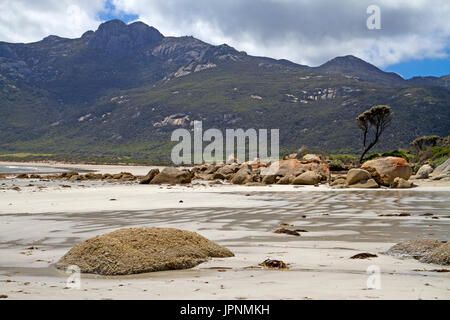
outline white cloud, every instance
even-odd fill
[[[428,0],[339,0],[226,0],[111,0],[117,9],[126,13],[138,15],[140,20],[155,27],[165,35],[192,35],[204,41],[215,44],[225,43],[253,55],[285,58],[301,64],[318,65],[336,56],[351,54],[382,67],[411,59],[436,58],[445,58],[450,49],[450,0],[434,0],[431,6]],[[100,22],[97,13],[103,9],[107,0],[42,0],[38,1],[16,0],[1,0],[0,5],[0,41],[21,42],[37,41],[50,34],[54,34],[67,37],[78,37],[85,31],[91,29],[95,30]],[[366,30],[366,8],[375,2],[381,9],[381,20],[382,30]]]
[[[225,1],[205,0],[188,1],[178,0],[113,0],[116,7],[126,12],[138,14],[141,20],[157,28],[165,35],[193,35],[207,42],[215,44],[227,43],[250,54],[289,59],[298,63],[313,65],[319,65],[336,56],[352,54],[382,67],[410,59],[446,57],[449,49],[450,29],[450,0],[435,0],[432,5],[426,0],[380,0],[376,2],[381,9],[382,30],[366,30],[366,9],[374,0],[327,0],[323,1],[309,0],[229,0]]]
[[[2,0],[0,3],[0,41],[15,42],[32,42],[41,40],[42,38],[51,34],[66,37],[80,37],[82,33],[90,29],[96,29],[100,22],[96,14],[103,9],[106,0],[80,0],[76,1],[66,0],[41,0],[37,1],[21,0]]]

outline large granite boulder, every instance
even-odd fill
[[[148,173],[140,182],[140,184],[150,184],[154,177],[160,173],[160,170],[158,169],[151,169]]]
[[[282,185],[287,185],[292,184],[292,183],[295,178],[295,176],[291,175],[286,175],[288,176],[281,177],[277,182],[277,184]]]
[[[421,166],[417,172],[415,176],[413,176],[413,178],[418,179],[427,179],[429,176],[433,171],[433,168],[428,164],[424,164],[426,165]]]
[[[93,173],[88,173],[84,175],[84,179],[87,180],[101,180],[103,177],[103,175],[98,173],[99,174]]]
[[[241,168],[249,166],[253,169],[262,168],[266,167],[268,166],[264,163],[258,158],[257,158],[252,161],[248,161],[241,164],[240,168]]]
[[[215,243],[194,232],[168,228],[150,228],[134,228],[122,229],[86,240],[74,247],[61,258],[56,264],[57,268],[64,269],[72,265],[78,266],[83,273],[89,273],[105,275],[126,275],[159,271],[191,268],[207,260],[211,257],[231,257],[235,255],[229,250]]]
[[[213,174],[219,169],[223,166],[221,165],[217,165],[211,164],[213,165],[208,165],[208,166],[204,172],[206,174]]]
[[[402,178],[396,177],[390,187],[393,188],[402,189],[406,188],[410,188],[414,187],[414,185],[413,183]]]
[[[116,181],[133,181],[137,179],[134,175],[128,172],[123,172],[116,174],[112,175],[112,179]],[[81,180],[84,180],[85,178],[86,177],[82,177]]]
[[[450,158],[444,162],[444,163],[439,166],[435,168],[431,175],[433,180],[439,180],[445,178],[450,177]]]
[[[345,187],[347,185],[346,180],[346,178],[340,177],[338,178],[337,178],[333,181],[330,183],[331,188],[332,187]]]
[[[243,167],[236,172],[231,179],[231,183],[234,184],[245,184],[253,181],[252,170],[253,169],[249,166],[244,166],[246,167]]]
[[[412,173],[412,169],[406,160],[402,158],[396,157],[382,157],[384,158],[379,158],[365,162],[361,167],[361,169],[368,171],[372,177],[378,184],[386,186],[390,186],[394,181],[394,179],[398,177],[407,180],[409,179]]]
[[[268,174],[283,176],[287,176],[291,175],[296,176],[304,172],[306,172],[305,171],[302,164],[299,160],[295,159],[286,159],[288,160],[283,160],[277,161],[271,164],[271,165],[268,169]]]
[[[358,181],[358,182],[351,185],[346,185],[350,188],[361,188],[366,189],[379,188],[379,186],[375,180],[371,178],[369,178],[371,179]]]
[[[307,154],[302,157],[303,162],[304,161],[309,162],[319,162],[317,163],[321,162],[320,156],[319,156],[316,154]]]
[[[231,163],[233,164],[228,164],[224,166],[223,166],[216,171],[216,173],[226,176],[236,173],[239,169],[239,164],[235,163]]]
[[[321,176],[319,173],[312,171],[308,171],[301,174],[295,178],[292,182],[292,184],[297,185],[314,185],[318,184],[321,180]]]
[[[276,183],[277,179],[278,176],[276,175],[265,175],[263,176],[262,177],[262,183],[265,184],[272,184]]]
[[[165,168],[151,180],[150,184],[186,184],[191,182],[192,180],[192,173],[188,170],[179,170],[173,167],[168,167],[166,168]]]
[[[368,171],[361,169],[351,169],[347,174],[346,179],[346,183],[347,185],[351,185],[357,183],[361,181],[366,181],[370,179],[371,179],[371,175]]]
[[[79,173],[77,172],[64,172],[60,174],[60,178],[66,179],[69,180],[72,176],[79,175]]]
[[[284,177],[285,176],[298,176],[303,173],[309,171],[313,171],[321,175],[321,180],[327,180],[329,175],[329,168],[327,164],[323,163],[313,162],[307,163],[303,163],[296,159],[288,159],[286,160],[282,160],[272,163],[270,167],[264,170],[263,169],[263,174],[270,174]]]

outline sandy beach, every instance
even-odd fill
[[[213,184],[198,181],[188,186],[139,185],[135,182],[125,183],[112,183],[101,181],[72,182],[9,179],[0,181],[0,294],[8,295],[8,299],[450,299],[450,273],[435,271],[446,269],[442,266],[422,263],[413,259],[388,256],[383,253],[397,242],[420,238],[448,239],[450,228],[450,187],[447,182],[425,183],[414,189],[394,190],[332,189],[325,185],[319,187],[283,185],[256,187]],[[74,245],[91,237],[121,228],[143,226],[171,227],[194,231],[232,250],[236,256],[232,258],[215,258],[190,270],[168,271],[130,276],[110,277],[81,274],[81,288],[69,288],[67,281],[69,275],[55,268],[56,261]],[[48,166],[83,169],[103,173],[130,172],[135,175],[145,175],[151,167],[75,165],[49,163]],[[264,269],[258,265],[267,258],[282,260],[290,265],[287,271]],[[273,233],[283,223],[294,225],[306,231],[297,236]],[[370,266],[380,269],[380,289],[367,288]],[[376,254],[376,258],[361,260],[349,259],[361,251]],[[411,216],[397,217],[379,216],[387,213],[409,213]],[[21,191],[11,190],[12,185],[19,187]]]

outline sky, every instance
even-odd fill
[[[153,26],[166,36],[177,36],[190,35],[215,45],[226,43],[247,54],[290,60],[294,62],[311,66],[318,66],[335,57],[352,54],[386,71],[396,72],[406,79],[415,76],[440,76],[450,74],[450,0],[229,0],[20,0],[0,0],[0,41],[13,42],[31,42],[38,41],[51,34],[71,38],[79,37],[87,30],[96,30],[99,24],[110,19],[120,19],[126,22],[141,21]]]

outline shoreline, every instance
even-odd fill
[[[184,299],[187,293],[194,300],[217,299],[450,299],[450,273],[432,271],[448,269],[448,266],[425,264],[413,259],[404,259],[383,254],[392,245],[401,241],[419,238],[431,238],[449,240],[450,220],[448,214],[450,185],[423,185],[410,189],[333,189],[326,185],[312,186],[279,185],[253,186],[214,184],[196,180],[190,185],[141,185],[134,182],[82,181],[41,181],[37,179],[13,179],[2,180],[0,187],[0,293],[15,299]],[[211,240],[232,250],[236,256],[232,258],[214,258],[191,269],[159,272],[117,277],[81,275],[81,289],[67,289],[68,275],[53,266],[71,247],[86,239],[122,228],[143,226],[168,227],[197,232]],[[131,171],[145,175],[151,167],[145,166],[80,166],[101,172],[116,170],[113,172]],[[381,269],[381,290],[367,288],[367,268],[374,265]],[[263,269],[257,265],[268,258],[282,260],[289,264],[289,270],[285,271]],[[297,236],[273,233],[285,223],[307,230]],[[363,252],[375,254],[379,257],[362,260],[349,259],[355,254]],[[382,216],[396,213],[410,213],[410,216]],[[20,192],[7,188],[14,185],[20,187]]]
[[[152,169],[157,169],[161,170],[167,166],[155,166],[133,165],[119,165],[75,164],[67,164],[59,162],[48,162],[44,163],[34,162],[10,162],[0,161],[0,165],[16,165],[31,166],[54,167],[82,172],[88,172],[104,174],[108,173],[113,174],[124,172],[129,172],[136,176],[144,176]],[[433,181],[426,179],[409,179],[417,186],[410,189],[394,189],[399,191],[404,190],[416,190],[420,191],[433,190],[439,191],[439,189],[446,191],[450,190],[450,181],[443,181],[441,180]],[[323,184],[318,187],[306,186],[286,185],[292,188],[285,188],[285,185],[281,185],[271,184],[273,185],[261,186],[245,186],[235,185],[234,188],[242,187],[246,188],[256,188],[260,190],[264,189],[268,191],[276,191],[280,186],[282,191],[301,188],[316,190],[323,190]],[[354,188],[332,189],[329,190],[368,190],[363,188]],[[390,190],[383,188],[373,189],[374,190]],[[4,175],[12,175],[15,173],[7,173]],[[179,170],[187,167],[177,167]]]

